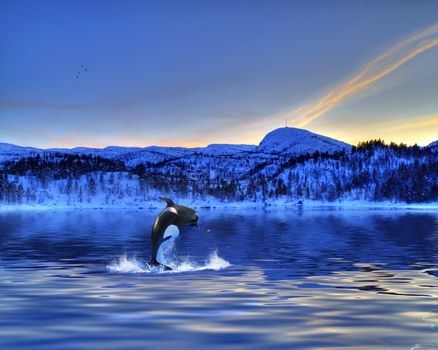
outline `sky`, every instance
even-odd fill
[[[285,125],[302,128],[354,144],[364,140],[379,138],[389,141],[425,145],[438,139],[438,2],[433,0],[307,1],[252,0],[190,1],[112,1],[82,0],[46,1],[0,0],[0,142],[47,148],[84,146],[103,147],[110,145],[131,146],[202,146],[212,143],[239,143],[258,144],[267,132]]]

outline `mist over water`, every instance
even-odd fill
[[[198,210],[201,224],[199,228],[187,228],[162,254],[174,271],[151,270],[147,264],[150,258],[150,230],[157,212],[152,210],[93,210],[0,212],[0,349],[88,349],[93,348],[136,349],[226,348],[241,349],[438,349],[438,216],[436,212],[408,211],[314,209],[306,208],[281,210],[242,209]]]

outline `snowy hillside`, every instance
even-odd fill
[[[249,152],[253,151],[256,147],[255,145],[235,144],[211,144],[204,148],[195,148],[191,149],[196,153],[199,153],[207,155],[230,155],[243,152]]]
[[[431,149],[432,151],[437,152],[438,152],[438,140],[436,141],[435,141],[429,144],[427,147]]]
[[[38,154],[55,154],[88,155],[123,161],[127,166],[132,167],[144,163],[150,163],[154,164],[173,159],[177,159],[190,156],[194,154],[217,155],[228,155],[243,152],[248,152],[254,150],[256,146],[251,145],[212,144],[205,147],[192,148],[176,147],[172,147],[150,146],[142,148],[138,147],[129,147],[111,146],[104,148],[96,148],[78,147],[70,149],[66,148],[59,148],[41,149],[29,147],[23,147],[4,143],[0,144],[0,163],[7,161],[36,156]]]
[[[142,148],[138,147],[109,146],[101,149],[95,148],[78,147],[70,149],[62,148],[54,148],[45,150],[49,152],[57,152],[69,154],[84,155],[89,155],[124,161],[128,166],[134,166],[140,163],[157,163],[168,159],[180,157],[185,155],[191,153],[191,150],[187,148],[177,147],[167,147],[151,146]]]
[[[351,200],[404,202],[411,203],[438,203],[438,152],[434,152],[435,144],[426,147],[386,144],[380,140],[364,142],[354,147],[338,141],[300,129],[282,128],[268,133],[259,146],[215,144],[202,148],[161,147],[155,146],[140,148],[110,146],[104,149],[84,148],[43,150],[0,143],[0,205],[24,205],[85,207],[124,207],[128,206],[147,207],[160,196],[171,197],[194,203],[236,203],[247,202],[262,203],[283,202],[296,203],[309,201],[346,202]]]
[[[96,148],[78,147],[70,149],[66,148],[58,148],[42,149],[17,146],[9,144],[0,144],[0,163],[5,161],[33,156],[46,153],[53,154],[58,153],[80,155],[88,155],[123,161],[129,167],[134,167],[138,165],[147,163],[156,164],[165,161],[173,160],[196,155],[215,156],[236,155],[240,154],[245,157],[247,153],[257,154],[274,154],[282,156],[296,155],[309,153],[310,154],[317,151],[321,153],[326,152],[330,153],[337,152],[344,150],[349,151],[351,146],[342,142],[301,129],[293,128],[281,128],[268,133],[262,141],[259,146],[240,144],[212,144],[205,147],[190,148],[178,147],[169,147],[151,146],[142,148],[140,147],[129,147],[111,146],[104,148]],[[259,156],[266,159],[265,155]]]
[[[44,150],[39,149],[31,147],[24,147],[6,143],[0,143],[0,162],[8,160],[20,159],[21,158],[35,156],[35,155],[44,153]]]
[[[347,151],[351,150],[351,146],[345,143],[320,135],[311,132],[303,129],[286,127],[274,130],[266,135],[257,148],[258,152],[282,154],[292,155],[296,155],[315,152],[315,151],[332,153],[342,151]]]

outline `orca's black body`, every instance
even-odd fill
[[[161,244],[165,241],[172,238],[172,229],[177,230],[176,237],[178,234],[179,230],[188,225],[196,225],[198,221],[198,216],[195,210],[185,206],[175,204],[171,199],[165,198],[159,198],[166,202],[167,206],[159,215],[153,224],[151,236],[152,250],[152,258],[148,265],[153,266],[163,266],[167,270],[171,270],[171,268],[157,261],[157,254]]]

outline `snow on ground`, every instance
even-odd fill
[[[356,201],[352,200],[344,201],[335,201],[331,202],[306,200],[301,203],[284,199],[274,200],[265,202],[243,201],[220,201],[212,198],[204,200],[193,200],[174,197],[174,201],[179,204],[197,208],[211,209],[242,208],[276,209],[283,208],[287,209],[294,208],[315,208],[366,209],[400,209],[429,210],[438,211],[438,202],[426,203],[405,203],[385,201],[381,202],[363,201]],[[162,208],[166,205],[163,201],[159,200],[157,194],[157,199],[152,199],[145,201],[135,201],[110,204],[96,201],[71,204],[65,202],[59,203],[54,202],[42,204],[26,204],[0,205],[0,211],[31,210],[79,209],[157,209]]]
[[[49,152],[60,152],[82,155],[98,155],[106,159],[116,159],[126,167],[119,167],[100,160],[100,168],[93,167],[90,159],[83,159],[77,164],[87,164],[86,171],[70,171],[77,163],[70,163],[62,168],[63,155],[47,157],[37,166],[23,165],[10,172],[5,172],[4,179],[0,179],[0,210],[67,208],[161,208],[163,204],[157,198],[161,195],[173,197],[176,202],[196,207],[215,208],[257,208],[302,206],[307,207],[340,207],[437,209],[438,202],[415,204],[386,201],[373,202],[369,200],[391,198],[409,201],[436,200],[434,181],[436,162],[435,154],[411,149],[400,150],[375,146],[358,152],[335,154],[330,158],[311,155],[315,151],[333,153],[343,150],[350,150],[351,146],[339,141],[301,129],[291,128],[281,128],[268,133],[259,146],[215,144],[199,148],[165,147],[153,146],[141,148],[112,146],[101,149],[81,147],[70,149],[55,149],[43,150],[0,143],[0,167],[2,162]],[[143,164],[144,169],[135,170],[134,165]],[[436,142],[429,145],[430,149],[438,146]],[[303,204],[298,203],[298,198],[305,198]],[[217,198],[231,198],[227,202]],[[171,193],[182,193],[179,197]],[[307,156],[296,157],[299,153]]]

